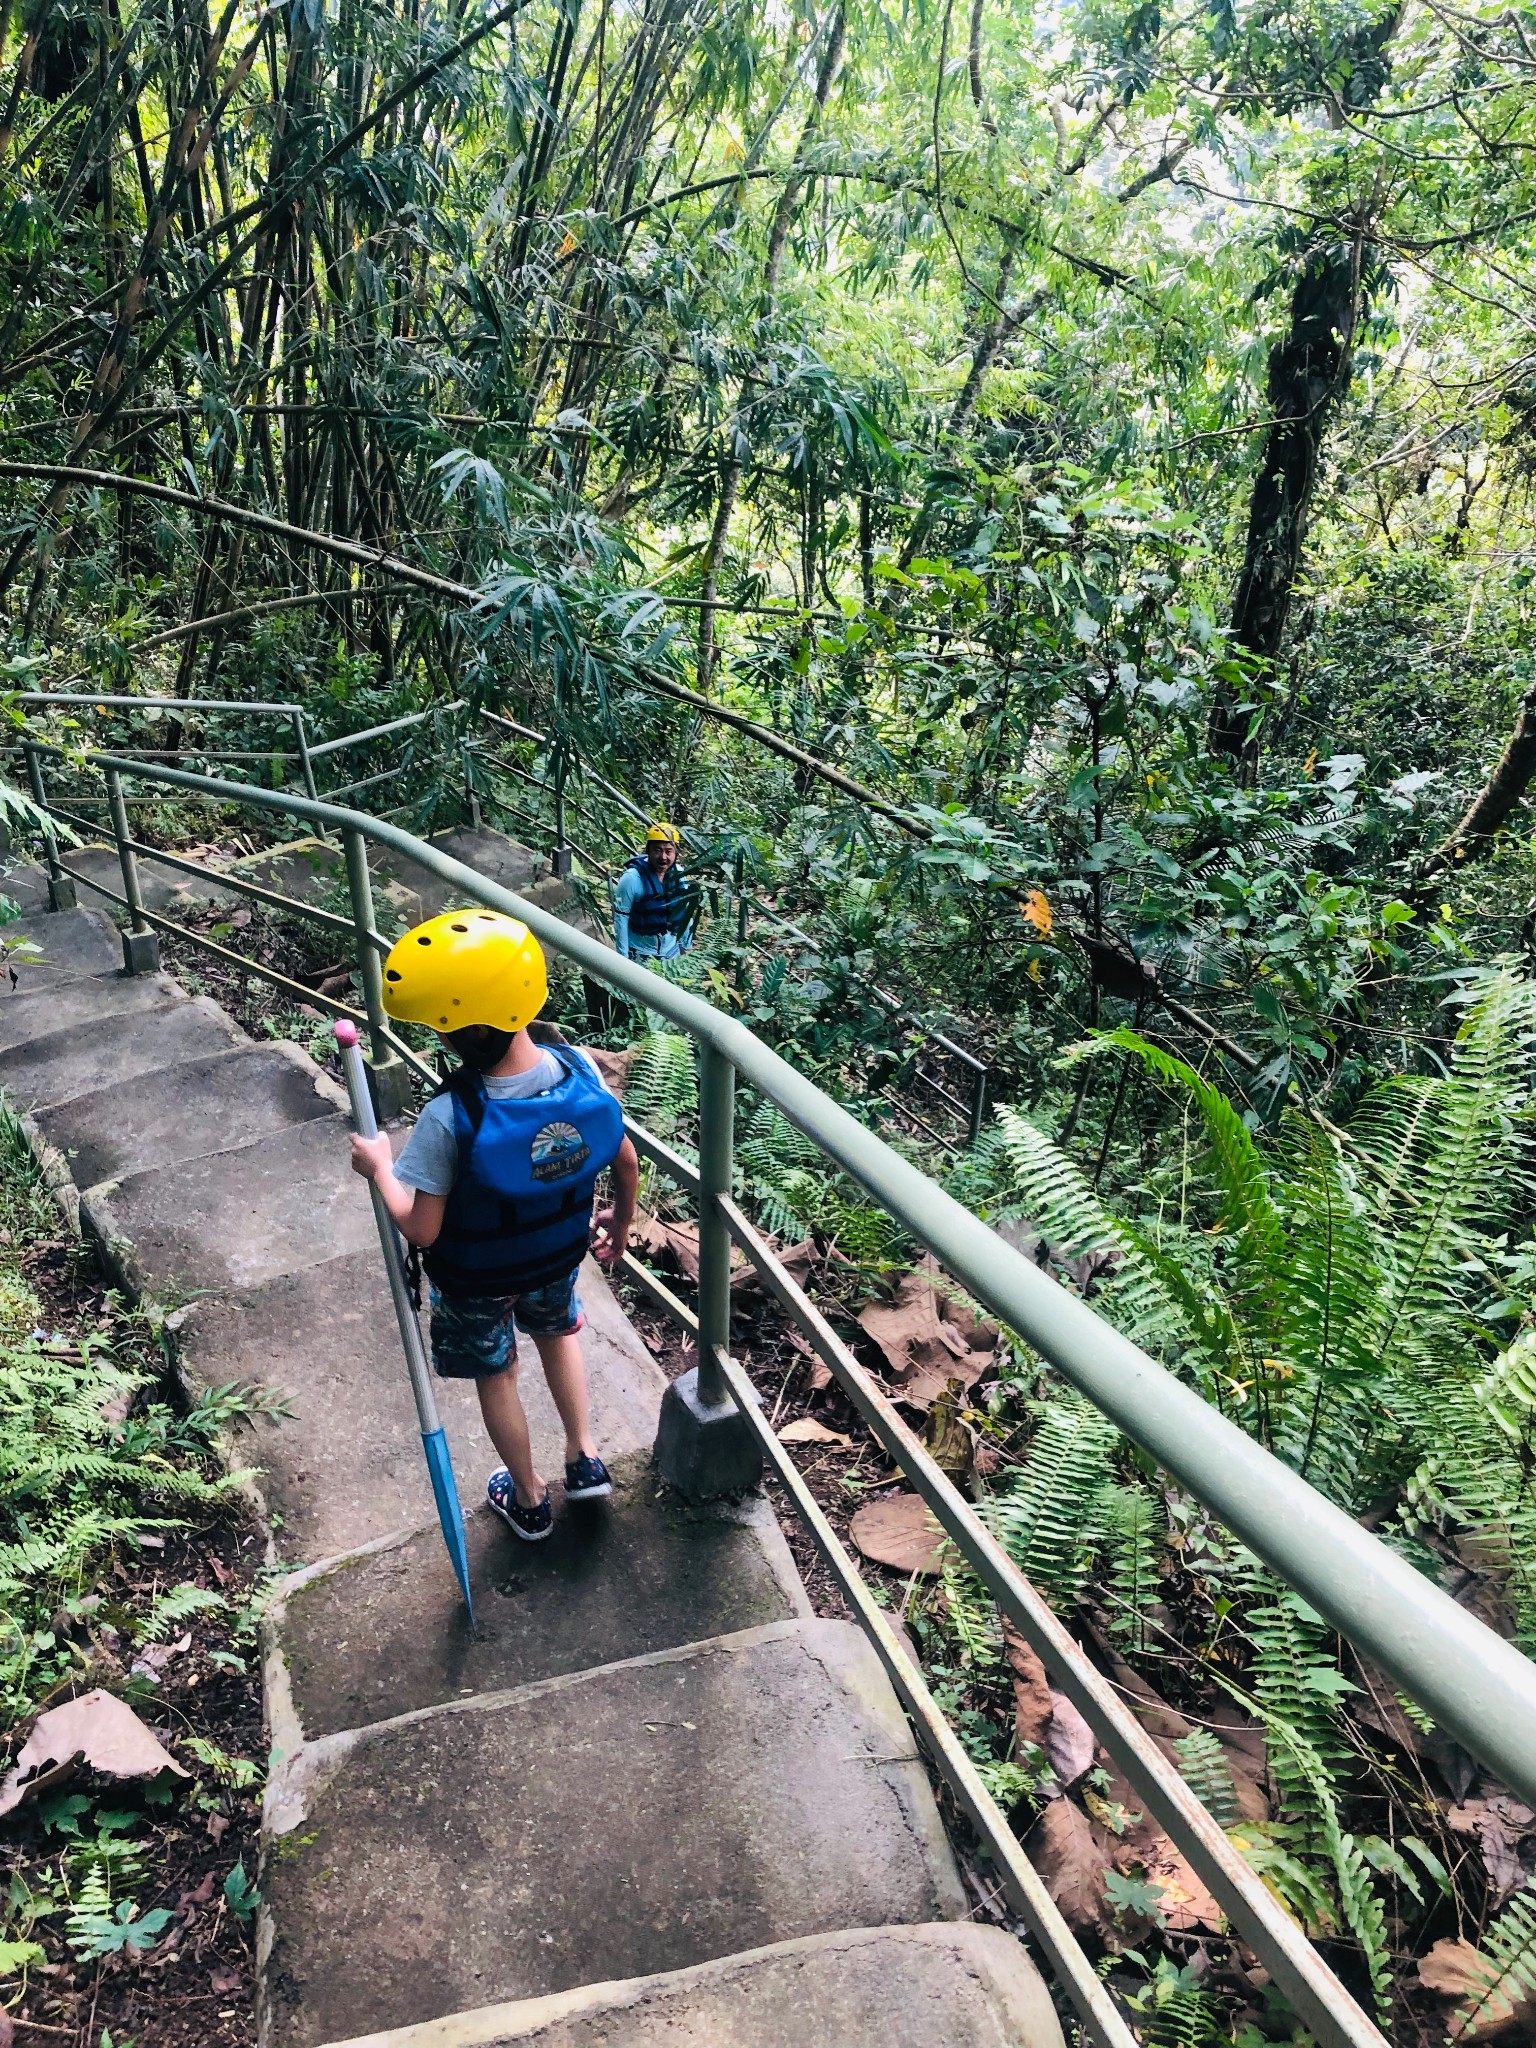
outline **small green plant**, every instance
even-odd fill
[[[223,1596],[216,1591],[189,1584],[179,1584],[157,1597],[149,1611],[137,1626],[136,1635],[140,1643],[162,1642],[182,1622],[197,1614],[220,1609],[225,1605]]]
[[[142,1952],[151,1949],[175,1916],[168,1908],[156,1908],[138,1917],[134,1902],[125,1900],[109,1911],[78,1910],[70,1916],[69,1944],[83,1960],[91,1960],[125,1951]]]
[[[248,1877],[242,1860],[227,1875],[223,1888],[223,1895],[231,1910],[243,1924],[250,1923],[261,1903],[260,1892]]]

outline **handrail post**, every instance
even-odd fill
[[[107,768],[105,775],[111,821],[118,854],[125,896],[129,912],[129,928],[122,933],[124,973],[131,976],[156,972],[160,965],[159,938],[145,916],[140,877],[130,835],[128,815],[119,772],[114,768]]]
[[[42,827],[44,861],[48,877],[49,910],[55,912],[75,909],[78,905],[74,880],[64,872],[59,857],[57,839],[51,822],[45,817]],[[35,801],[41,811],[46,812],[48,804],[39,750],[31,742],[24,742],[23,747],[31,790]]]
[[[563,877],[572,873],[573,850],[566,842],[566,783],[568,764],[568,751],[566,739],[563,734],[556,738],[553,765],[553,788],[555,811],[555,845],[551,852],[550,871],[552,875]]]
[[[985,1117],[987,1102],[988,1069],[984,1065],[976,1070],[970,1109],[968,1143],[972,1148],[979,1142]]]
[[[700,1117],[699,1262],[699,1395],[705,1406],[717,1406],[729,1397],[718,1355],[729,1353],[731,1236],[716,1197],[731,1195],[733,1177],[735,1072],[729,1060],[709,1046],[700,1047],[699,1113]]]
[[[747,940],[748,906],[745,883],[745,850],[738,845],[734,856],[733,883],[735,899],[736,942],[739,948],[744,948]]]
[[[314,767],[308,740],[303,708],[295,705],[292,714],[296,750],[299,757],[301,777],[306,794],[311,801],[319,801]],[[324,826],[320,825],[316,832],[316,837],[323,840],[328,836]]]
[[[303,709],[296,706],[292,714],[296,746],[300,762],[301,776],[306,794],[312,802],[318,800],[316,780],[308,742]]]
[[[460,739],[460,751],[462,772],[471,825],[473,829],[479,830],[482,824],[482,814],[479,796],[474,777],[473,753],[469,739],[466,735]]]
[[[376,928],[373,893],[364,833],[354,826],[344,829],[344,849],[353,913],[359,971],[369,1026],[370,1054],[367,1062],[381,1122],[397,1117],[410,1100],[409,1078],[405,1065],[389,1044],[383,997],[383,980],[380,952],[382,942]]]
[[[700,1088],[698,1364],[670,1385],[664,1397],[656,1446],[657,1467],[664,1481],[697,1500],[739,1494],[755,1485],[761,1473],[761,1455],[754,1433],[729,1392],[722,1364],[729,1358],[731,1232],[719,1199],[731,1197],[733,1172],[735,1069],[728,1058],[707,1044],[700,1047]]]

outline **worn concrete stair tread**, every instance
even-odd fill
[[[344,1252],[376,1247],[376,1231],[366,1185],[347,1168],[350,1119],[334,1112],[253,1141],[133,1174],[88,1190],[81,1198],[82,1218],[115,1260],[130,1286],[151,1296],[252,1287]]]
[[[944,1923],[840,1931],[777,1944],[685,1969],[619,1983],[596,1984],[547,1998],[504,2004],[331,2044],[328,2048],[1061,2048],[1062,2034],[1046,1985],[1020,1942],[997,1927]]]
[[[564,1503],[555,1467],[556,1530],[549,1542],[523,1545],[482,1503],[468,1515],[467,1532],[478,1632],[472,1632],[435,1525],[323,1568],[287,1591],[275,1623],[298,1725],[308,1740],[472,1695],[508,1689],[810,1612],[776,1520],[761,1498],[735,1507],[694,1508],[659,1489],[647,1450],[610,1460],[616,1489],[611,1502]]]
[[[97,1018],[142,1012],[192,1000],[169,976],[159,974],[128,977],[120,972],[67,979],[51,987],[38,987],[33,993],[0,994],[0,1052],[53,1034],[70,1031]]]
[[[0,877],[0,895],[21,907],[23,911],[46,910],[48,905],[48,878],[46,870],[41,864],[28,861],[20,861],[9,866]]]
[[[121,972],[123,961],[121,937],[110,921],[98,911],[81,909],[54,913],[39,910],[0,927],[0,937],[10,945],[21,939],[36,943],[42,957],[36,964],[8,963],[16,978],[14,986],[18,998],[61,986],[83,977],[97,977]]]
[[[269,1784],[263,1890],[273,1935],[261,1987],[269,2048],[300,2048],[504,2000],[539,1997],[589,1983],[656,1974],[788,1939],[845,1928],[963,1917],[964,1897],[910,1733],[871,1648],[851,1624],[800,1619],[428,1712],[305,1746]]]
[[[345,1098],[299,1047],[278,1042],[234,1048],[138,1074],[127,1090],[119,1083],[37,1112],[37,1121],[47,1139],[70,1160],[77,1185],[88,1187],[249,1143],[319,1117],[334,1117]]]
[[[40,1108],[123,1084],[166,1067],[248,1045],[250,1041],[229,1016],[207,997],[189,999],[179,996],[147,1009],[110,1014],[28,1040],[0,1052],[0,1085],[14,1106],[23,1109]]]
[[[218,905],[233,907],[237,900],[233,893],[220,888],[209,870],[208,876],[191,874],[158,862],[149,854],[138,855],[138,869],[141,897],[148,908],[175,919]],[[127,916],[121,907],[94,894],[87,884],[94,880],[120,898],[123,893],[120,860],[114,845],[60,849],[64,862],[75,874],[81,903],[94,905],[106,913]]]
[[[243,1379],[285,1394],[291,1413],[285,1421],[258,1423],[246,1454],[261,1469],[260,1490],[280,1521],[274,1537],[280,1556],[295,1564],[317,1562],[433,1521],[433,1507],[394,1315],[375,1241],[363,1250],[333,1256],[253,1288],[195,1301],[176,1316],[178,1354],[191,1380],[208,1384]],[[588,1260],[579,1287],[587,1319],[583,1336],[596,1434],[605,1454],[619,1457],[651,1446],[665,1380],[620,1310],[599,1270]],[[464,1501],[479,1500],[495,1458],[484,1434],[473,1386],[467,1381],[437,1381],[437,1399]],[[546,1472],[561,1472],[564,1435],[531,1344],[519,1348],[520,1380],[537,1459]],[[444,1591],[451,1594],[452,1580],[443,1562]]]

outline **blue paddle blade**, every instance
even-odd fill
[[[440,1429],[423,1435],[422,1440],[442,1532],[473,1626],[475,1621],[470,1585],[465,1525],[444,1430]]]

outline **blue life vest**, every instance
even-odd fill
[[[570,1047],[549,1047],[562,1072],[558,1084],[539,1095],[514,1099],[490,1097],[480,1074],[461,1066],[439,1092],[451,1096],[459,1148],[458,1175],[447,1199],[441,1233],[421,1258],[427,1274],[445,1295],[502,1298],[534,1291],[574,1271],[589,1248],[595,1182],[617,1155],[624,1137],[622,1109],[585,1059]]]
[[[681,934],[692,921],[696,894],[675,863],[663,873],[655,869],[645,855],[639,855],[627,865],[641,876],[642,892],[629,910],[629,932],[634,937],[657,938],[669,933]]]

